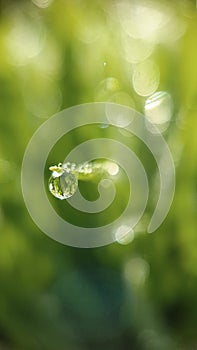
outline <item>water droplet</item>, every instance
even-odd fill
[[[77,164],[68,162],[64,163],[59,163],[58,165],[50,166],[49,170],[53,172],[49,180],[49,189],[52,194],[57,198],[63,200],[72,197],[76,191],[78,187],[78,180],[87,181],[95,177],[100,176],[104,174],[113,175],[117,175],[119,171],[119,167],[117,164],[108,161],[104,162],[97,161],[95,162],[85,162],[81,164]]]
[[[59,167],[59,170],[57,169],[53,171],[52,175],[49,180],[49,189],[52,194],[57,198],[62,200],[71,197],[76,191],[78,187],[78,180],[76,175],[63,168]]]
[[[86,162],[88,163],[79,164],[81,165],[77,166],[76,171],[78,171],[80,174],[85,175],[91,174],[93,172],[94,168],[93,164],[90,162],[91,163]]]

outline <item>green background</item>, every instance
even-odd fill
[[[28,141],[40,125],[58,111],[78,104],[99,101],[111,101],[128,105],[143,113],[146,97],[137,93],[132,84],[132,74],[138,62],[130,62],[126,59],[122,41],[121,10],[116,10],[117,1],[60,0],[48,1],[1,1],[0,16],[0,237],[0,350],[34,350],[139,349],[156,350],[165,349],[192,350],[197,349],[197,187],[197,19],[195,1],[154,2],[138,1],[141,6],[136,16],[140,19],[142,34],[154,21],[154,9],[164,14],[169,22],[159,31],[153,27],[156,41],[150,43],[150,38],[146,38],[147,45],[153,46],[150,58],[156,63],[161,75],[157,91],[167,91],[173,99],[173,114],[164,136],[170,147],[176,165],[176,190],[174,200],[167,218],[155,233],[147,235],[145,227],[151,217],[156,201],[158,189],[154,181],[157,172],[153,158],[142,144],[113,129],[82,128],[74,132],[54,147],[47,162],[45,175],[46,185],[49,177],[48,166],[62,161],[65,156],[64,144],[67,152],[85,139],[102,135],[117,138],[132,148],[145,166],[150,184],[149,202],[141,226],[133,241],[127,245],[116,243],[101,248],[85,249],[64,246],[52,240],[41,232],[31,219],[25,206],[21,192],[20,175],[22,160]],[[111,219],[120,212],[127,197],[128,184],[122,172],[117,184],[119,200],[109,215]],[[97,194],[94,183],[86,183],[81,189],[87,199],[94,200]],[[63,204],[48,194],[51,203],[65,216]],[[150,23],[143,25],[144,7],[148,10]],[[105,218],[99,217],[92,219],[95,225],[101,224]],[[70,220],[77,224],[82,224],[70,211]],[[141,63],[147,58],[140,58]]]

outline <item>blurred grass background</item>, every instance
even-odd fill
[[[3,0],[0,7],[0,248],[0,350],[50,350],[123,349],[156,350],[165,349],[192,350],[197,349],[197,197],[197,44],[197,17],[195,1],[186,0],[176,1],[151,1],[75,0],[71,1],[57,0]],[[106,247],[94,249],[77,249],[64,246],[52,240],[40,232],[29,216],[22,198],[20,180],[21,163],[28,141],[39,126],[53,114],[65,108],[82,103],[98,101],[111,101],[131,106],[143,113],[147,98],[158,90],[166,93],[172,103],[167,103],[168,117],[165,122],[157,121],[170,148],[176,165],[176,193],[170,212],[162,226],[150,236],[141,228],[133,241],[128,246],[115,243]],[[150,155],[134,142],[134,148],[146,166],[148,177],[152,182],[149,201],[155,203],[156,189],[154,182],[156,171]],[[69,136],[67,143],[70,149],[83,140],[105,133],[105,137],[116,135],[116,130],[81,130]],[[61,162],[66,154],[57,145],[49,161]],[[133,140],[124,135],[125,144],[133,146]],[[127,191],[125,186],[119,200],[119,208]],[[151,217],[151,205],[145,216],[145,221]],[[87,186],[84,190],[88,199],[91,192]],[[164,113],[162,107],[156,113]],[[156,114],[152,113],[153,122]],[[49,175],[46,171],[46,182]]]

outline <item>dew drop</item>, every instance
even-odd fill
[[[50,192],[57,198],[63,200],[72,197],[76,191],[78,187],[78,180],[87,181],[93,178],[98,175],[103,175],[101,174],[106,173],[109,175],[116,175],[119,170],[119,166],[114,163],[110,162],[103,163],[99,162],[85,162],[78,165],[74,163],[66,162],[68,163],[59,163],[58,165],[50,166],[49,169],[52,173],[48,184]]]
[[[76,175],[66,170],[65,170],[61,173],[59,173],[56,171],[52,173],[52,175],[49,180],[49,189],[52,194],[57,198],[63,200],[68,198],[72,196],[76,191],[78,187],[78,180]]]
[[[84,175],[88,175],[92,173],[94,169],[94,167],[92,163],[85,162],[85,163],[78,165],[77,169],[76,169],[79,173],[80,174]]]

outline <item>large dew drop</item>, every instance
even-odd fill
[[[63,200],[72,197],[76,191],[78,187],[78,180],[88,181],[104,174],[113,176],[118,174],[119,170],[119,166],[113,162],[105,161],[107,162],[102,162],[96,161],[98,162],[87,162],[77,165],[73,163],[68,162],[63,164],[59,163],[58,165],[50,166],[49,170],[53,172],[49,180],[49,189],[52,194],[57,198]]]
[[[68,198],[72,196],[76,191],[78,187],[78,180],[76,175],[66,170],[59,172],[53,171],[52,175],[49,180],[49,189],[52,194],[57,198],[63,200]]]

